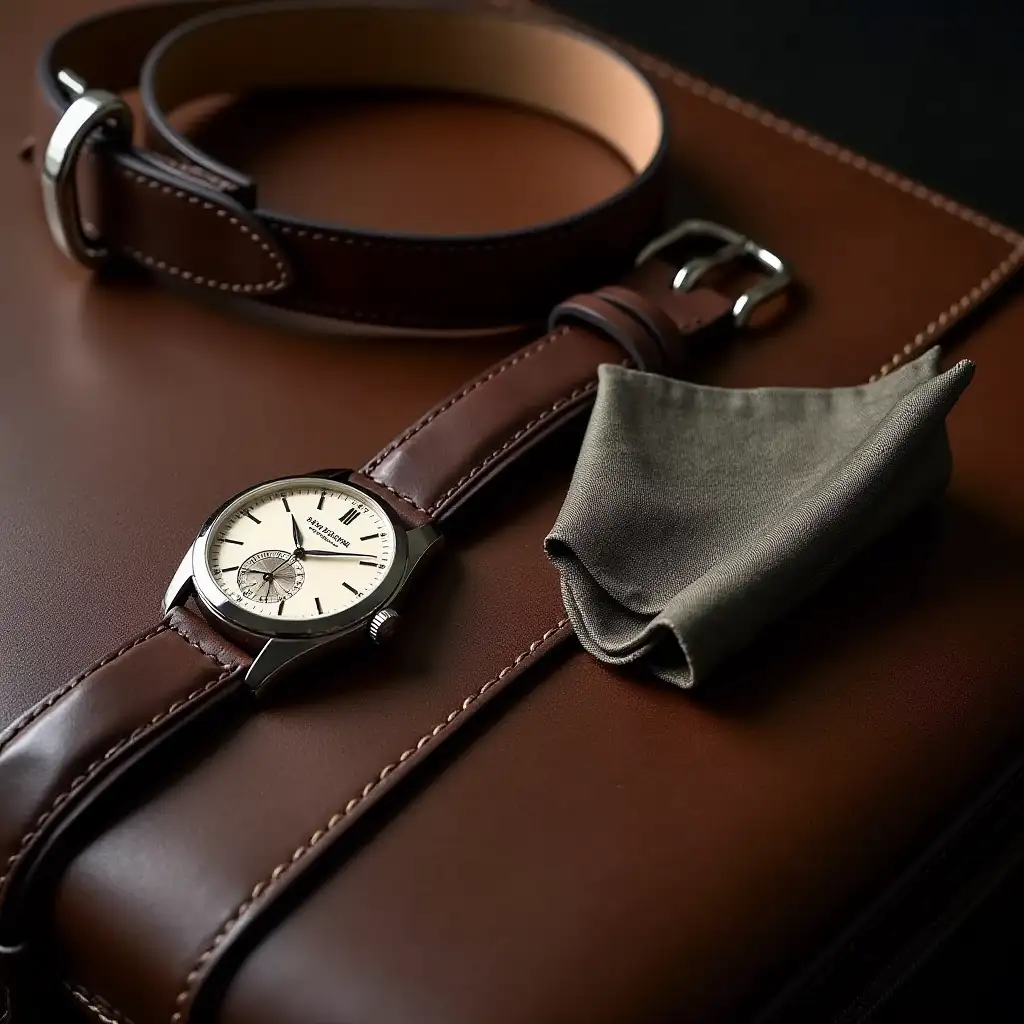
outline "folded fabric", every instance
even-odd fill
[[[934,349],[874,383],[842,389],[763,388],[747,390],[714,388],[607,365],[600,367],[598,395],[567,498],[544,547],[559,570],[566,611],[585,649],[602,661],[622,665],[641,662],[661,678],[685,688],[696,685],[772,620],[823,584],[829,575],[908,514],[943,493],[952,467],[944,420],[973,375],[974,365],[965,360],[939,375],[939,350]]]

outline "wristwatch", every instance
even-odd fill
[[[726,335],[764,297],[781,286],[788,271],[771,253],[707,222],[687,222],[664,241],[710,241],[720,248],[677,271],[653,248],[622,284],[575,296],[554,309],[547,334],[500,361],[431,410],[357,471],[333,470],[303,473],[262,483],[228,499],[204,523],[166,593],[164,619],[46,697],[0,736],[0,966],[4,983],[24,987],[41,969],[44,957],[34,954],[46,917],[37,909],[57,870],[109,816],[117,798],[140,779],[155,778],[161,759],[179,750],[199,724],[215,729],[218,716],[256,714],[268,692],[287,700],[288,685],[300,683],[305,662],[360,641],[381,643],[395,634],[415,578],[442,547],[442,528],[481,487],[566,422],[583,414],[594,400],[598,364],[613,362],[671,375],[680,372],[688,346]],[[771,276],[735,301],[702,284],[705,272],[716,264],[750,254]],[[207,973],[216,970],[220,950],[210,954],[175,1012],[175,1024],[185,1021],[194,1002],[204,997]],[[437,746],[430,740],[407,755],[399,769],[411,772]],[[570,633],[564,626],[530,654],[539,656]],[[255,916],[282,886],[254,898],[246,913]],[[324,834],[325,849],[337,837]]]
[[[186,554],[164,598],[164,613],[184,604],[191,595],[213,628],[255,656],[244,677],[254,695],[263,695],[270,683],[296,669],[301,661],[365,637],[379,644],[393,637],[399,622],[398,605],[417,571],[442,544],[442,535],[431,521],[418,526],[402,520],[395,507],[359,484],[350,470],[328,470],[268,481],[235,495],[210,516]]]

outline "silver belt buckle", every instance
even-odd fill
[[[709,270],[739,259],[750,259],[769,274],[766,279],[745,291],[735,302],[732,310],[734,322],[739,328],[747,324],[754,309],[789,286],[793,277],[790,265],[775,253],[744,235],[718,223],[699,219],[692,219],[684,222],[655,240],[643,249],[636,260],[637,266],[685,238],[710,238],[723,242],[722,246],[712,254],[690,260],[677,273],[673,281],[673,288],[685,291],[692,289]]]
[[[85,83],[70,71],[62,70],[57,77],[73,100],[59,121],[46,146],[42,160],[41,183],[45,215],[53,240],[65,255],[89,268],[97,267],[109,258],[108,248],[89,239],[83,227],[76,185],[76,169],[79,155],[94,133],[101,132],[105,139],[126,145],[132,140],[133,120],[131,109],[121,97],[107,91],[88,88]]]

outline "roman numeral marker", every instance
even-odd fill
[[[245,542],[238,540],[230,539],[225,537],[222,542],[227,543],[234,544],[242,546]]]
[[[361,596],[360,592],[353,587],[346,581],[344,581],[343,584],[344,587],[357,596]]]
[[[285,510],[290,513],[291,511],[286,497],[282,497],[282,500]]]
[[[261,524],[261,520],[254,516],[251,511],[245,511],[245,515],[257,524]]]
[[[361,515],[360,511],[353,509],[349,509],[343,517],[340,517],[340,522],[347,526],[352,524]]]
[[[316,596],[315,602],[318,614],[323,614],[320,598]]]
[[[359,541],[365,541],[378,538],[381,535],[378,533],[374,533],[369,535],[361,537]]]
[[[326,495],[326,491],[321,491],[320,499],[317,506],[317,510],[322,510]]]

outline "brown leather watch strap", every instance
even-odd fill
[[[222,638],[204,620],[179,607],[152,629],[112,653],[48,696],[0,735],[0,776],[4,784],[0,805],[0,987],[25,982],[28,968],[18,957],[38,920],[38,907],[29,907],[32,884],[76,845],[70,837],[127,772],[136,771],[199,715],[209,713],[215,703],[245,698],[244,675],[251,659]]]
[[[683,292],[671,286],[673,272],[661,261],[651,261],[631,273],[621,285],[572,298],[556,307],[550,321],[551,332],[493,366],[439,404],[368,462],[352,480],[388,500],[411,525],[444,519],[492,477],[566,421],[585,412],[592,404],[597,385],[597,368],[601,363],[615,362],[673,375],[681,370],[688,344],[732,327],[732,300],[707,287]]]
[[[282,308],[364,322],[431,330],[536,322],[563,296],[617,278],[661,224],[665,146],[662,106],[642,72],[603,44],[560,26],[496,12],[291,0],[284,3],[193,2],[149,4],[108,12],[71,26],[50,43],[38,64],[35,158],[61,180],[43,190],[56,240],[85,262],[96,263],[105,253],[130,258],[158,278],[170,278],[206,293],[226,293]],[[260,207],[258,183],[202,152],[170,123],[173,111],[198,98],[260,89],[313,88],[397,88],[460,92],[517,104],[567,120],[606,141],[635,172],[631,184],[602,202],[567,219],[494,235],[435,237],[390,234],[307,220]],[[146,146],[132,141],[124,127],[130,114],[117,94],[139,85]]]

